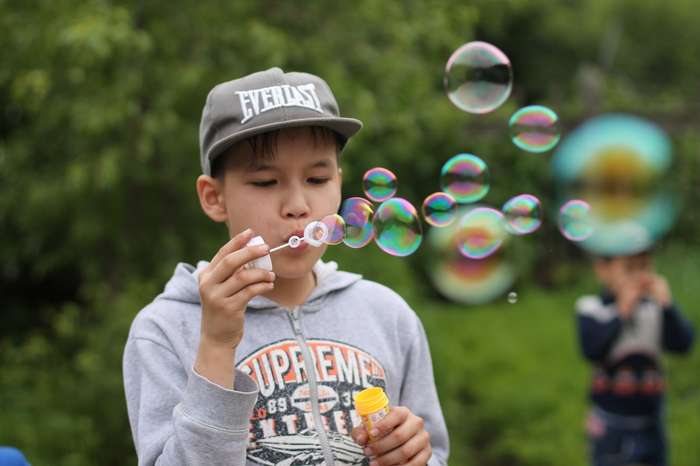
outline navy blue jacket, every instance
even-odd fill
[[[577,301],[576,310],[579,339],[583,355],[595,365],[591,393],[592,402],[605,411],[623,415],[655,415],[659,411],[665,390],[665,382],[661,361],[662,351],[686,353],[692,348],[694,333],[691,323],[685,319],[675,303],[664,309],[652,300],[643,299],[628,320],[624,321],[620,318],[614,298],[610,293],[604,291],[601,295],[584,296]]]

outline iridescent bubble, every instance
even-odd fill
[[[512,291],[508,293],[507,299],[510,304],[513,304],[517,303],[518,299],[518,296],[516,292]]]
[[[511,92],[513,77],[510,60],[500,49],[488,43],[475,41],[463,45],[454,52],[447,61],[444,78],[444,84],[449,99],[460,109],[467,112],[478,114],[487,113],[497,108],[507,100]]]
[[[377,167],[369,170],[363,175],[363,184],[364,192],[370,200],[377,202],[383,202],[394,196],[397,190],[397,179],[394,173],[385,168]]]
[[[560,143],[552,158],[552,169],[561,201],[557,205],[568,199],[585,199],[590,206],[590,223],[594,226],[589,237],[577,243],[584,249],[597,255],[629,255],[647,249],[669,231],[677,220],[680,208],[677,186],[677,171],[673,170],[673,148],[671,140],[663,129],[653,122],[632,115],[620,114],[607,114],[590,119],[577,128]]]
[[[443,227],[452,223],[455,219],[456,207],[456,201],[451,195],[443,192],[436,192],[426,197],[422,205],[422,211],[424,220],[431,225],[437,227]]]
[[[537,230],[541,224],[541,204],[538,198],[529,194],[521,194],[510,199],[503,205],[502,210],[506,220],[505,228],[512,234],[519,235],[523,235],[531,233]]]
[[[590,207],[588,203],[582,200],[575,199],[567,201],[560,209],[558,222],[561,233],[568,239],[576,242],[585,240],[590,237],[594,230],[590,216]]]
[[[325,241],[328,245],[335,245],[339,244],[343,241],[345,233],[345,223],[344,218],[337,214],[333,214],[325,217],[320,221],[325,224],[328,229],[328,236]]]
[[[380,205],[374,216],[373,223],[375,234],[375,242],[384,252],[396,256],[408,256],[417,250],[422,241],[422,227],[415,207],[405,199],[397,197],[386,201]]]
[[[319,247],[324,244],[327,240],[329,235],[329,229],[323,222],[319,221],[309,222],[305,228],[304,233],[304,238],[305,242],[314,247]]]
[[[559,142],[560,136],[559,120],[557,114],[549,108],[538,105],[533,105],[522,108],[513,114],[509,122],[511,137],[514,144],[521,149],[529,152],[538,153],[546,152],[551,149]]]
[[[352,197],[345,200],[341,206],[340,215],[343,219],[345,223],[345,233],[343,243],[352,248],[360,248],[365,246],[370,243],[374,236],[374,229],[372,223],[373,207],[370,201],[360,197]]]
[[[512,288],[515,277],[515,269],[505,253],[507,248],[505,245],[492,255],[480,260],[471,259],[464,256],[458,251],[459,237],[459,222],[454,222],[443,228],[432,228],[427,232],[425,244],[430,249],[426,255],[428,276],[432,284],[439,293],[449,300],[464,304],[471,305],[485,303],[506,295]],[[467,210],[463,207],[458,210],[456,217],[460,218]]]
[[[489,207],[477,207],[465,214],[460,221],[459,228],[459,252],[466,257],[473,259],[482,259],[489,256],[498,250],[507,236],[504,225],[504,215],[499,211]]]
[[[490,187],[489,182],[489,173],[488,168],[484,161],[474,155],[466,153],[462,153],[455,156],[448,160],[443,166],[441,170],[441,186],[444,191],[451,195],[459,203],[470,203],[475,202],[483,198],[488,192]]]

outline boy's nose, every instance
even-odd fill
[[[288,192],[283,202],[283,210],[282,214],[284,217],[295,218],[304,218],[310,215],[310,211],[309,204],[302,190],[298,189],[293,189]]]

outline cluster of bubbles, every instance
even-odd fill
[[[442,165],[439,176],[440,190],[426,196],[419,211],[406,199],[396,196],[399,181],[391,170],[381,167],[369,169],[362,178],[364,197],[352,197],[344,200],[339,213],[321,219],[325,244],[344,244],[352,248],[362,248],[373,242],[383,251],[394,256],[405,257],[417,251],[424,237],[420,216],[430,227],[428,241],[433,264],[430,268],[436,288],[448,298],[465,303],[483,303],[511,291],[515,273],[502,251],[510,236],[524,236],[535,232],[542,226],[543,208],[541,200],[531,193],[516,194],[498,209],[480,203],[488,193],[491,185],[489,167],[483,159],[472,153],[458,153]],[[594,252],[623,253],[646,247],[671,226],[675,205],[668,194],[652,189],[670,164],[670,145],[664,133],[654,125],[634,117],[621,115],[598,117],[575,131],[560,145],[561,131],[558,115],[550,108],[540,105],[529,105],[514,111],[508,122],[511,141],[520,150],[533,154],[543,154],[557,148],[552,160],[552,168],[560,189],[557,201],[551,210],[563,237]],[[460,46],[448,59],[444,75],[445,90],[450,101],[460,110],[474,114],[485,114],[498,108],[509,98],[513,85],[513,73],[510,60],[500,49],[488,43],[476,41]],[[508,303],[518,302],[517,292],[507,293]]]

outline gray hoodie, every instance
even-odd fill
[[[348,434],[361,422],[354,408],[354,394],[369,386],[383,386],[392,405],[405,406],[424,419],[433,450],[430,466],[445,465],[448,457],[448,436],[436,392],[426,336],[420,321],[404,300],[391,290],[354,274],[337,271],[337,264],[318,262],[314,268],[318,284],[306,302],[290,311],[263,297],[256,297],[248,304],[243,338],[236,351],[235,385],[231,391],[211,382],[193,371],[200,334],[201,307],[197,275],[208,263],[200,262],[196,268],[181,262],[161,295],[139,312],[132,325],[124,353],[123,366],[127,408],[140,465],[180,466],[251,465],[359,465],[369,461]]]

